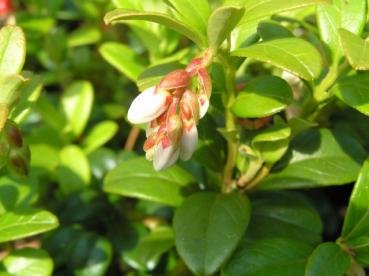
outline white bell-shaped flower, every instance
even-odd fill
[[[181,160],[186,161],[190,159],[195,151],[197,146],[198,140],[198,133],[196,125],[193,125],[190,130],[185,129],[183,132],[181,140],[180,156]]]
[[[136,97],[132,103],[128,111],[128,119],[131,123],[135,124],[139,124],[149,122],[160,116],[167,109],[170,102],[170,95],[163,92],[157,93],[155,87],[150,87]]]

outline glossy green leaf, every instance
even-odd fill
[[[261,61],[266,62],[297,75],[302,78],[308,80],[312,80],[319,77],[322,67],[322,60],[320,54],[316,48],[305,40],[298,38],[285,38],[281,39],[277,39],[260,43],[244,48],[238,49],[232,52],[232,56],[238,56],[252,58]]]
[[[152,168],[152,163],[145,160],[145,158],[137,158],[131,159],[122,163],[107,175],[104,181],[104,190],[107,192],[135,198],[140,198],[174,206],[180,205],[186,195],[186,186],[195,182],[195,180],[188,172],[177,166],[175,166],[163,171],[157,172]]]
[[[0,216],[0,243],[2,242],[11,241],[31,236],[51,230],[58,226],[58,221],[56,217],[50,212],[32,208],[29,207],[20,209],[15,209]]]
[[[16,103],[20,96],[20,88],[23,83],[24,85],[25,79],[20,75],[0,75],[0,85],[2,89],[0,96],[0,102],[1,104],[5,103],[9,106],[13,107],[15,103]]]
[[[285,109],[292,99],[292,90],[286,81],[276,76],[264,76],[253,80],[247,84],[247,86],[238,94],[236,99],[231,108],[233,113],[238,117],[256,118],[269,116],[279,112]]]
[[[369,73],[362,73],[364,74],[359,74],[347,77],[342,79],[332,88],[332,92],[341,100],[348,105],[356,109],[369,117]]]
[[[166,63],[152,66],[148,68],[140,74],[137,81],[137,85],[140,91],[143,91],[150,87],[155,86],[156,86],[165,75],[175,70],[183,67],[183,65],[182,65],[177,62],[174,62],[170,63]]]
[[[258,33],[264,41],[283,38],[294,37],[293,33],[288,29],[277,22],[272,20],[267,20],[259,23],[257,30]]]
[[[86,136],[82,143],[83,149],[84,147],[84,152],[88,154],[89,153],[97,149],[103,145],[107,142],[117,133],[118,129],[118,125],[116,122],[112,121],[103,121],[95,126]]]
[[[82,189],[90,184],[90,168],[88,160],[86,156],[82,150],[78,146],[70,145],[63,148],[60,152],[60,163],[57,169],[57,174],[60,185],[62,191],[66,194]]]
[[[25,36],[22,30],[18,26],[7,25],[0,30],[0,74],[5,75],[17,74],[21,71],[25,61],[26,49],[26,45]]]
[[[33,178],[22,179],[18,179],[10,176],[2,176],[0,179],[0,216],[8,211],[10,211],[15,208],[28,206],[35,202],[38,198],[39,194],[39,184],[37,180]]]
[[[20,92],[19,93],[21,96],[17,104],[10,114],[9,118],[18,123],[22,122],[29,113],[31,109],[40,96],[42,89],[42,82],[40,77],[28,72],[23,73],[23,75],[26,80],[19,88]]]
[[[303,8],[314,5],[325,3],[329,3],[331,0],[293,0],[289,1],[281,0],[261,0],[257,1],[249,0],[245,0],[244,3],[246,11],[242,22],[252,21],[258,19],[280,13],[296,9]]]
[[[273,126],[264,130],[259,133],[253,138],[252,143],[253,147],[257,149],[260,153],[263,160],[269,163],[273,163],[279,160],[287,150],[291,134],[291,130],[289,126],[283,122],[276,121]]]
[[[199,30],[202,34],[206,34],[206,29],[211,11],[210,6],[208,0],[199,0],[195,1],[189,0],[165,0],[175,9],[177,17],[183,22],[185,22],[195,30]]]
[[[367,266],[369,265],[369,235],[367,234],[364,236],[360,236],[355,238],[351,238],[348,240],[344,240],[344,244],[348,246],[354,252],[355,256],[355,261],[356,261],[360,264]]]
[[[266,192],[256,194],[251,198],[252,202],[252,209],[250,223],[247,232],[246,237],[252,241],[267,238],[273,238],[277,237],[291,239],[305,242],[311,244],[315,244],[321,240],[322,224],[319,213],[311,205],[306,198],[300,194],[293,192]]]
[[[340,0],[334,0],[331,4],[319,5],[317,9],[317,18],[320,34],[322,39],[328,46],[333,56],[333,61],[337,63],[342,54],[342,48],[340,42],[338,29],[341,28],[347,29],[355,34],[360,34],[364,26],[366,19],[366,0],[356,0],[352,1]]]
[[[89,119],[92,108],[94,97],[94,91],[92,86],[90,82],[86,81],[79,81],[71,84],[64,93],[61,100],[64,113],[67,119],[68,123],[66,131],[71,131],[75,137],[78,137],[83,131]]]
[[[88,157],[91,168],[91,173],[98,179],[102,179],[106,173],[116,167],[117,163],[117,158],[116,154],[113,150],[106,148],[103,147],[96,150],[89,154]]]
[[[47,252],[41,249],[28,248],[24,248],[19,250],[13,251],[8,255],[4,258],[3,263],[6,271],[12,275],[17,276],[25,276],[29,275],[36,276],[47,276],[52,275],[53,267],[53,261],[49,256]]]
[[[350,201],[347,212],[345,218],[344,223],[341,234],[344,239],[352,239],[359,236],[364,235],[369,236],[369,221],[368,223],[369,213],[369,162],[367,159],[364,163],[354,188],[351,194]]]
[[[304,275],[304,273],[306,262],[313,249],[310,245],[299,241],[282,238],[271,238],[267,239],[250,241],[243,241],[223,270],[223,276],[230,276],[236,275],[251,276],[274,275],[276,276],[289,275]]]
[[[359,172],[361,164],[366,156],[365,152],[361,145],[353,138],[345,133],[323,129],[312,129],[301,133],[294,138],[291,144],[291,147],[283,159],[277,171],[273,172],[257,186],[262,189],[292,189],[310,187],[320,187],[332,185],[340,185],[349,183],[355,180]]]
[[[129,253],[129,257],[131,261],[130,264],[138,268],[143,268],[146,270],[153,270],[158,264],[163,253],[164,253],[174,246],[174,239],[173,232],[171,228],[162,226],[156,228],[148,235],[142,238],[134,249]],[[131,263],[135,261],[135,264]]]
[[[143,72],[145,68],[145,64],[144,59],[137,54],[129,47],[123,44],[115,42],[105,42],[99,49],[99,50],[103,58],[107,61],[126,76],[133,81],[136,81],[139,75]]]
[[[363,39],[351,32],[344,29],[339,29],[340,40],[345,54],[348,60],[352,67],[356,70],[369,70],[369,42]]]
[[[207,27],[208,43],[210,47],[216,50],[222,43],[227,37],[229,37],[232,31],[236,26],[242,17],[244,13],[244,8],[235,6],[222,6],[214,11],[210,17]]]
[[[246,196],[238,193],[231,194],[197,193],[188,198],[176,211],[173,223],[177,250],[187,265],[195,274],[204,275],[214,274],[227,260],[235,249],[246,229],[249,221],[250,213],[250,203]]]
[[[312,254],[309,258],[307,263],[305,275],[308,276],[324,276],[328,275],[333,276],[340,276],[345,275],[349,268],[350,268],[351,262],[350,256],[340,248],[340,246],[335,243],[331,242],[327,242],[321,244],[314,250]]]
[[[106,15],[104,19],[107,24],[112,23],[116,23],[123,22],[127,20],[144,20],[153,22],[164,25],[167,27],[172,29],[187,37],[194,42],[200,47],[205,45],[205,36],[200,33],[200,32],[184,23],[183,23],[164,13],[156,12],[133,11],[129,10],[121,9],[116,9]]]
[[[89,45],[98,43],[100,40],[102,35],[100,30],[99,29],[95,27],[91,27],[87,26],[88,27],[81,27],[72,32],[69,36],[67,41],[67,45],[70,47],[75,47]]]

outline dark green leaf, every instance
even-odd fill
[[[208,40],[209,47],[210,47],[216,50],[229,35],[236,26],[242,17],[244,13],[244,8],[239,7],[235,6],[222,6],[213,12],[209,19],[207,30]]]
[[[305,276],[327,276],[325,275],[334,276],[341,276],[345,274],[348,270],[350,268],[351,262],[350,256],[345,252],[335,243],[331,242],[321,244],[314,250],[312,254],[309,258],[306,268]]]
[[[116,9],[106,15],[104,19],[106,23],[116,23],[123,22],[127,20],[144,20],[153,22],[164,25],[178,32],[187,37],[201,47],[205,45],[205,37],[199,32],[186,24],[183,23],[164,13],[156,12],[133,11],[129,10],[121,9]]]
[[[48,231],[58,226],[58,220],[54,215],[49,212],[41,210],[27,207],[27,209],[15,209],[0,216],[0,243],[2,242],[11,241],[27,237]]]
[[[300,241],[292,240],[281,238],[271,238],[254,241],[243,241],[223,270],[223,276],[243,275],[244,276],[259,276],[270,275],[277,276],[292,275],[290,276],[304,275],[305,266],[308,258],[314,248],[309,245]]]
[[[257,31],[260,36],[261,36],[262,40],[270,40],[282,38],[294,37],[293,33],[288,29],[284,27],[279,23],[275,21],[269,20],[265,21],[263,21],[258,24]]]
[[[232,56],[239,56],[253,58],[261,61],[270,63],[285,70],[297,75],[302,78],[308,80],[312,80],[319,77],[322,67],[322,60],[319,52],[314,46],[302,39],[298,38],[283,38],[264,42],[253,45],[246,48],[241,48],[232,52]]]
[[[341,234],[344,239],[352,239],[360,236],[365,235],[369,236],[369,185],[368,187],[369,179],[369,162],[367,159],[364,163],[354,188],[351,194],[349,206],[345,218],[344,223]]]
[[[132,49],[125,45],[120,43],[114,42],[106,42],[100,46],[99,50],[103,58],[116,68],[126,76],[133,81],[136,81],[139,75],[144,71],[145,67],[145,63],[144,59],[133,51]]]
[[[4,266],[7,272],[15,276],[31,275],[34,276],[47,276],[52,275],[53,267],[53,262],[46,251],[40,249],[28,248],[13,251],[8,255],[7,255],[3,261]]]
[[[336,131],[331,131],[327,129],[312,129],[301,133],[294,138],[290,149],[282,160],[281,165],[288,164],[284,168],[270,174],[265,180],[260,183],[259,187],[263,189],[287,189],[309,187],[319,187],[333,185],[340,185],[349,183],[355,180],[359,172],[361,164],[365,157],[365,151],[357,141],[347,134]]]
[[[131,159],[122,163],[107,175],[104,181],[104,190],[107,192],[121,195],[155,201],[165,204],[176,206],[180,205],[186,195],[186,186],[196,181],[188,172],[177,166],[174,166],[166,170],[157,173],[153,168],[151,162],[146,161],[144,157],[137,158]]]
[[[253,118],[266,117],[275,114],[285,109],[292,99],[292,91],[288,83],[279,77],[271,76],[265,76],[253,80],[240,92],[232,106],[232,111],[236,116]]]
[[[25,36],[22,30],[18,26],[7,25],[0,30],[0,74],[7,75],[18,74],[21,70],[25,61],[26,49],[26,45]]]
[[[265,238],[271,238],[278,237],[291,239],[305,242],[311,244],[315,244],[321,240],[322,224],[319,214],[303,196],[297,193],[291,192],[278,192],[270,193],[257,193],[252,199],[252,209],[250,223],[247,232],[246,237],[251,240],[257,240]]]
[[[233,252],[244,233],[247,227],[250,215],[250,203],[246,196],[237,193],[233,194],[198,193],[190,197],[177,209],[174,219],[174,230],[177,250],[186,263],[193,272],[200,275],[207,275],[215,273],[227,260]]]

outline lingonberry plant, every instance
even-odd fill
[[[245,276],[268,275],[318,276],[365,275],[369,262],[369,161],[365,161],[369,151],[369,21],[367,0],[144,0],[60,0],[0,1],[0,18],[5,25],[0,32],[0,191],[0,275],[206,275]],[[22,70],[27,50],[26,68],[38,73],[41,77]]]

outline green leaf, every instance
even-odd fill
[[[258,186],[260,189],[291,189],[311,187],[320,187],[332,185],[340,185],[349,183],[355,180],[359,172],[361,164],[365,157],[365,152],[361,145],[353,138],[345,133],[323,129],[312,129],[301,133],[294,138],[291,144],[291,147],[283,159],[278,169],[263,180]]]
[[[264,130],[259,133],[253,138],[252,143],[253,147],[257,149],[260,153],[263,160],[268,163],[273,163],[279,160],[287,150],[290,139],[291,131],[290,127],[282,121],[281,123],[277,121],[273,126]]]
[[[78,137],[83,131],[89,119],[92,108],[94,96],[93,88],[90,82],[86,81],[79,81],[71,84],[64,93],[61,100],[64,113],[67,119],[68,123],[66,131],[71,131],[74,137]]]
[[[195,180],[188,172],[177,166],[174,166],[166,170],[157,173],[153,168],[151,162],[146,161],[145,158],[139,157],[124,162],[110,172],[109,172],[104,181],[103,189],[107,192],[135,198],[140,198],[174,206],[179,206],[182,202],[186,194],[186,186],[195,182]]]
[[[255,44],[246,48],[241,48],[232,52],[232,56],[239,56],[253,58],[257,60],[269,63],[297,75],[302,78],[308,80],[312,80],[319,77],[322,67],[322,60],[319,52],[314,46],[302,39],[298,38],[282,38]]]
[[[116,154],[113,150],[106,148],[103,147],[96,150],[89,154],[88,157],[91,168],[91,172],[97,179],[101,180],[106,173],[116,167],[117,162],[117,158]]]
[[[28,275],[37,276],[47,276],[52,275],[53,267],[53,262],[46,251],[39,249],[29,248],[26,248],[14,251],[13,251],[8,255],[4,258],[3,263],[6,271],[12,275],[17,276],[24,276]]]
[[[319,213],[313,208],[306,198],[300,194],[293,192],[265,192],[258,193],[251,198],[252,204],[252,209],[250,221],[246,236],[250,240],[257,240],[267,238],[273,238],[277,237],[291,239],[305,242],[311,244],[315,244],[321,240],[322,224]]]
[[[356,261],[361,264],[365,266],[369,266],[369,235],[365,235],[367,236],[360,236],[356,238],[351,238],[348,240],[344,240],[345,245],[349,246],[350,249],[354,252],[355,260]]]
[[[13,107],[17,101],[20,97],[20,89],[21,85],[25,82],[25,79],[20,75],[0,75],[0,85],[2,89],[0,96],[0,102],[1,104],[6,103],[9,107]]]
[[[15,107],[10,114],[9,118],[19,124],[19,123],[23,121],[24,119],[29,113],[31,109],[40,96],[42,89],[42,85],[41,78],[29,72],[24,72],[23,75],[26,80],[19,88],[20,99],[19,100]]]
[[[235,6],[222,6],[214,11],[210,17],[207,29],[208,41],[209,47],[210,47],[216,50],[229,35],[236,26],[242,17],[244,13],[244,8]]]
[[[352,239],[360,236],[365,235],[369,236],[369,221],[368,223],[369,213],[369,160],[366,160],[364,163],[354,188],[351,194],[350,201],[347,212],[345,216],[344,224],[342,230],[341,236],[345,239]]]
[[[127,20],[144,20],[164,25],[169,28],[174,30],[187,37],[194,42],[200,47],[205,46],[205,36],[200,33],[200,32],[184,23],[183,23],[164,13],[156,12],[133,11],[129,10],[121,9],[117,9],[108,13],[107,13],[104,19],[107,24],[112,23],[121,23]]]
[[[202,193],[198,193],[189,197],[177,210],[174,217],[174,229],[176,245],[178,252],[188,266],[195,274],[204,275],[214,274],[227,260],[235,249],[238,243],[243,236],[248,224],[250,215],[250,202],[246,196],[238,193],[230,194]],[[237,276],[242,274],[233,274]]]
[[[345,54],[351,66],[356,70],[369,70],[369,42],[363,39],[351,32],[344,29],[339,29],[340,40]]]
[[[100,41],[102,35],[100,29],[95,27],[85,26],[84,26],[77,29],[70,34],[68,38],[67,43],[68,46],[73,48],[74,47],[82,46],[99,43],[98,42]]]
[[[56,217],[50,212],[28,207],[26,208],[15,209],[0,216],[0,243],[4,242],[11,241],[31,236],[45,232],[53,229],[58,226],[58,221]]]
[[[328,5],[319,5],[317,9],[317,18],[320,34],[322,39],[328,46],[331,51],[333,62],[338,62],[340,57],[342,56],[342,48],[340,42],[338,28],[344,28],[356,34],[360,34],[364,26],[366,19],[366,0],[357,0],[353,1],[339,0],[334,0],[332,4]]]
[[[199,31],[203,34],[205,34],[209,16],[211,12],[208,0],[199,0],[195,1],[189,0],[166,0],[176,11],[178,13],[175,13],[180,20],[180,21],[185,22],[194,29]]]
[[[94,233],[85,231],[82,229],[75,227],[64,227],[47,235],[43,242],[43,246],[50,254],[55,262],[56,267],[62,266],[67,269],[69,275],[84,275],[88,276],[92,275],[101,276],[106,275],[108,269],[112,258],[112,246],[108,240]]]
[[[258,118],[265,117],[275,114],[285,109],[292,99],[292,90],[286,81],[276,76],[264,76],[253,80],[238,94],[236,99],[231,108],[233,113],[238,117]]]
[[[332,92],[341,100],[348,105],[356,109],[369,117],[369,73],[362,73],[364,74],[359,74],[347,77],[341,80],[332,88]]]
[[[257,30],[258,33],[264,41],[283,38],[294,37],[293,33],[288,29],[277,22],[272,20],[267,20],[259,23]]]
[[[8,211],[10,211],[15,208],[28,206],[33,203],[38,199],[39,193],[39,184],[37,180],[33,178],[18,179],[13,177],[7,176],[2,176],[0,179],[0,216]]]
[[[305,275],[308,276],[324,276],[328,275],[331,276],[340,276],[345,275],[349,268],[350,268],[351,262],[350,256],[339,247],[336,243],[331,242],[327,242],[321,244],[314,250],[312,254],[309,258],[307,263]]]
[[[138,268],[143,268],[147,270],[153,270],[158,264],[163,253],[164,253],[174,246],[174,239],[173,232],[171,228],[162,226],[156,228],[148,235],[143,237],[139,242],[135,248],[129,253],[129,257],[131,261],[130,264]],[[135,264],[131,263],[135,261]]]
[[[77,146],[73,145],[70,145],[63,148],[60,152],[60,164],[57,170],[57,174],[61,189],[63,193],[68,194],[78,190],[82,189],[90,184],[90,168],[88,160],[83,151]]]
[[[21,28],[15,26],[7,25],[0,30],[0,74],[5,75],[17,74],[21,72],[23,66],[25,61],[26,51],[26,45],[25,36]]]
[[[84,152],[88,154],[97,149],[103,145],[107,142],[117,133],[118,129],[119,128],[117,123],[113,121],[103,121],[95,126],[91,131],[87,134],[82,143],[83,149],[84,147]]]
[[[104,59],[112,65],[126,76],[133,81],[137,81],[138,76],[144,71],[145,67],[145,63],[144,59],[137,54],[130,48],[123,44],[115,42],[105,42],[99,49],[100,53]]]
[[[143,91],[153,86],[156,86],[165,75],[175,70],[183,67],[184,66],[177,62],[174,62],[170,63],[166,63],[152,66],[148,68],[144,71],[138,76],[137,85],[140,91]]]
[[[296,9],[303,8],[313,5],[325,3],[329,3],[329,0],[293,0],[289,1],[281,0],[261,0],[257,1],[249,0],[245,0],[244,3],[246,12],[242,21],[242,23],[270,16],[276,14]]]
[[[281,238],[270,238],[268,239],[249,241],[243,241],[223,270],[223,276],[230,276],[236,275],[251,276],[274,275],[276,276],[289,275],[304,275],[305,264],[312,251],[312,247],[309,245],[300,241],[292,240]]]

